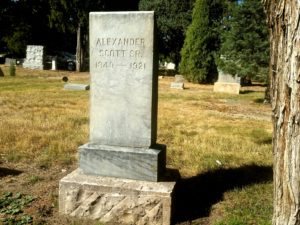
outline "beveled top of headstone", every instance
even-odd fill
[[[91,90],[90,129],[90,142],[98,144],[116,146],[141,147],[148,147],[156,143],[157,91],[156,61],[154,59],[154,12],[142,12],[94,12],[90,13],[90,56]]]

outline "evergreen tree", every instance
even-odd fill
[[[191,11],[194,0],[183,0],[179,1],[175,0],[141,0],[139,4],[139,10],[151,10],[155,11],[156,16],[157,20],[158,36],[158,44],[160,60],[171,61],[178,65],[180,59],[180,51],[183,45],[186,30],[191,20]]]
[[[217,71],[214,55],[218,52],[220,45],[220,36],[218,28],[224,12],[225,6],[224,1],[220,0],[196,0],[192,16],[192,23],[188,28],[186,38],[181,53],[180,72],[190,81],[200,83],[204,83],[211,82],[216,79]]]
[[[245,0],[239,4],[233,4],[230,10],[228,17],[224,19],[222,38],[222,44],[220,52],[221,56],[218,62],[218,67],[223,71],[235,75],[239,75],[239,76],[262,81],[266,81],[267,77],[269,61],[269,52],[268,29],[266,23],[266,18],[261,0]]]

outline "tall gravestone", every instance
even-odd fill
[[[23,64],[24,69],[25,68],[34,69],[38,69],[43,70],[44,68],[44,46],[34,45],[28,45],[26,51],[26,58]]]
[[[157,61],[155,51],[154,12],[104,12],[100,13],[90,13],[90,63],[91,83],[90,106],[90,134],[89,143],[79,147],[79,169],[63,178],[60,182],[60,213],[96,219],[105,222],[120,224],[170,224],[172,194],[175,182],[163,182],[166,160],[166,146],[156,144],[157,116]]]

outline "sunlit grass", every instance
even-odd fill
[[[271,167],[272,163],[271,141],[272,131],[270,116],[270,107],[260,103],[264,96],[263,89],[247,91],[239,95],[213,93],[211,85],[186,84],[187,90],[176,90],[170,89],[171,78],[164,78],[159,84],[158,129],[158,143],[167,144],[167,167],[179,169],[181,176],[185,178],[194,177],[212,170],[221,169],[238,168],[249,165]],[[75,73],[51,71],[34,71],[17,68],[15,77],[7,76],[8,67],[0,66],[6,76],[0,78],[0,161],[31,163],[43,168],[50,168],[54,164],[77,164],[77,148],[88,141],[89,113],[89,91],[67,91],[63,89],[62,76],[68,76],[71,82],[84,83],[89,83],[89,79],[87,74],[80,75]],[[268,224],[271,216],[272,188],[270,183],[266,182],[227,191],[224,195],[224,200],[214,206],[211,212],[212,218],[211,224]],[[31,177],[28,182],[36,182],[36,177]],[[221,216],[215,217],[214,215],[221,212]],[[255,219],[259,212],[260,219]]]
[[[243,225],[249,224],[270,225],[271,223],[270,215],[272,214],[272,206],[270,203],[272,200],[272,192],[270,191],[272,188],[272,183],[264,183],[262,184],[256,184],[249,187],[234,190],[227,193],[225,195],[224,201],[218,204],[218,207],[223,209],[224,217],[215,223],[218,225]]]
[[[42,166],[49,166],[53,163],[74,163],[78,146],[86,142],[88,133],[88,92],[83,92],[67,91],[63,89],[64,83],[59,79],[45,79],[41,77],[27,76],[23,70],[21,75],[17,73],[17,77],[9,77],[5,76],[0,79],[0,119],[0,151],[2,160],[15,161],[25,161],[34,159],[34,161]]]

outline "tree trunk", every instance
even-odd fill
[[[274,172],[274,202],[273,225],[300,225],[300,0],[263,0],[264,5],[267,13],[270,30],[271,48],[270,75],[271,95],[273,127],[274,131],[273,138]]]
[[[83,67],[83,54],[84,56],[83,52],[84,51],[83,48],[82,40],[83,42],[82,35],[82,31],[81,24],[79,24],[77,30],[77,38],[76,55],[76,70],[77,72],[81,72]]]

